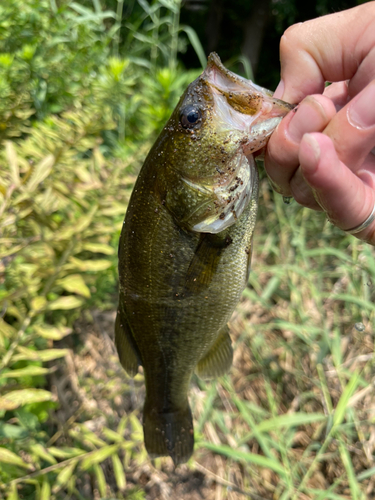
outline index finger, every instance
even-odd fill
[[[375,77],[375,2],[370,2],[348,10],[291,26],[283,35],[280,43],[281,81],[275,95],[291,103],[299,103],[306,95],[323,92],[325,81],[335,82],[349,80],[349,94],[352,98]]]

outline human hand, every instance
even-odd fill
[[[369,2],[353,9],[320,18],[293,26],[286,31],[281,41],[281,81],[274,96],[290,102],[299,102],[308,94],[295,111],[290,112],[272,135],[266,152],[265,167],[275,189],[285,196],[292,196],[302,205],[318,210],[324,210],[331,221],[344,230],[350,230],[359,226],[373,213],[375,202],[375,2]],[[355,235],[375,245],[375,221]],[[324,90],[325,81],[337,81]]]

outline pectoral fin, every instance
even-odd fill
[[[206,233],[208,234],[202,234],[193,258],[189,266],[186,277],[186,286],[189,291],[194,292],[198,292],[209,285],[215,273],[223,251],[232,241],[232,240],[229,236],[225,237]]]
[[[230,336],[229,335],[229,329],[226,325],[220,332],[218,337],[215,343],[209,351],[199,362],[196,368],[197,375],[202,378],[211,378],[223,375],[230,369],[233,358],[233,353]]]
[[[134,341],[132,335],[131,330],[126,317],[120,310],[118,310],[115,323],[115,342],[121,364],[129,376],[135,376],[138,372],[138,367],[140,364],[134,345]]]

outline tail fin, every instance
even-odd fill
[[[170,413],[159,413],[154,409],[148,409],[146,403],[144,409],[143,422],[145,446],[151,459],[161,456],[170,456],[175,465],[186,462],[193,453],[194,443],[194,436],[192,416],[190,408],[187,402],[186,409]]]

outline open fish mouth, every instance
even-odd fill
[[[214,196],[215,201],[211,204],[209,214],[191,228],[195,231],[213,233],[217,234],[235,223],[241,215],[252,198],[255,182],[257,178],[257,168],[252,154],[265,146],[270,136],[284,116],[294,107],[290,104],[274,98],[272,92],[257,85],[252,82],[233,73],[224,67],[216,53],[212,53],[209,57],[207,66],[201,77],[209,87],[213,98],[212,118],[215,122],[217,132],[224,137],[226,142],[233,142],[238,144],[238,150],[222,172],[218,169],[215,175],[215,183],[208,188]],[[192,181],[185,178],[184,181],[194,188]],[[196,189],[202,189],[202,184],[197,182]],[[199,210],[204,207],[200,205]]]
[[[210,53],[207,66],[203,74],[203,78],[211,89],[214,101],[214,113],[223,130],[237,130],[245,133],[247,139],[242,145],[244,153],[248,155],[262,148],[280,121],[294,106],[273,97],[272,92],[255,84],[251,81],[237,75],[223,66],[219,57],[216,53]]]

